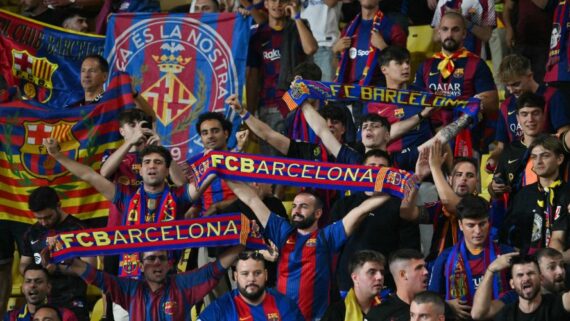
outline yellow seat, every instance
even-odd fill
[[[438,52],[438,47],[434,44],[433,40],[433,30],[430,25],[422,25],[418,26],[409,26],[409,34],[407,40],[407,48],[410,52],[411,56],[411,62],[410,60],[412,74],[413,73],[414,75],[419,65],[428,58],[432,56],[437,50]]]
[[[103,301],[101,297],[100,299],[98,299],[94,306],[92,311],[90,320],[93,321],[99,321],[103,315],[104,311],[103,310]]]
[[[20,274],[19,269],[20,257],[18,252],[16,251],[14,254],[14,256],[12,268],[12,289],[11,296],[13,297],[22,296],[21,287],[21,286],[23,282],[23,276]]]

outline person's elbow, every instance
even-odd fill
[[[310,56],[316,53],[318,49],[318,45],[317,45],[316,41],[313,41],[305,47],[304,48],[304,53],[309,56]]]

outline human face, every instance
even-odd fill
[[[467,244],[474,248],[481,248],[484,244],[487,238],[488,234],[489,226],[489,222],[488,218],[480,219],[473,219],[466,218],[459,220],[459,226],[464,235],[464,239]]]
[[[444,321],[444,315],[440,313],[437,313],[436,309],[433,303],[427,303],[419,304],[412,300],[410,307],[410,321]]]
[[[371,156],[365,159],[364,165],[368,166],[379,167],[387,167],[389,166],[389,162],[386,158],[382,157],[375,156]]]
[[[536,136],[542,132],[544,120],[544,114],[542,109],[538,107],[524,107],[520,109],[516,115],[517,121],[520,125],[524,135],[533,137]]]
[[[222,125],[219,120],[213,119],[209,119],[201,123],[200,128],[200,133],[201,139],[205,149],[212,150],[221,150],[225,149],[229,133],[223,129]]]
[[[44,303],[47,297],[51,290],[51,286],[48,281],[47,277],[44,271],[40,270],[27,270],[24,276],[24,280],[22,284],[22,293],[24,294],[27,303],[36,306]]]
[[[44,307],[36,311],[33,317],[33,321],[61,321],[57,313],[53,308],[49,307]]]
[[[37,220],[39,224],[46,228],[50,229],[56,226],[59,221],[60,221],[61,217],[61,213],[59,209],[57,209],[47,208],[36,212],[34,212],[34,215]]]
[[[269,17],[273,19],[281,19],[285,17],[286,15],[285,7],[290,3],[290,0],[265,0],[264,3],[265,7],[268,11]]]
[[[83,61],[81,68],[81,74],[80,76],[81,80],[81,84],[83,88],[86,92],[99,92],[103,90],[103,86],[107,78],[107,72],[103,72],[99,63],[96,59],[92,58],[88,58]]]
[[[296,196],[293,201],[291,215],[291,221],[294,226],[299,229],[307,229],[315,227],[320,216],[322,212],[322,209],[316,209],[316,200],[314,196],[309,194],[301,193]]]
[[[405,272],[405,278],[407,286],[410,291],[415,294],[425,291],[427,289],[428,281],[428,275],[429,273],[426,267],[426,262],[422,259],[411,259],[407,265]]]
[[[452,173],[451,184],[454,191],[458,196],[464,196],[469,194],[473,194],[476,190],[478,181],[477,176],[476,168],[471,163],[467,162],[462,162],[456,165]]]
[[[553,257],[549,257],[545,256],[539,260],[539,265],[541,273],[541,284],[544,289],[551,293],[557,294],[562,292],[565,288],[565,277],[566,273],[564,264],[562,256]]]
[[[239,293],[243,297],[248,301],[254,304],[258,304],[265,291],[265,285],[267,281],[267,272],[262,261],[256,260],[250,258],[246,260],[238,260],[234,274],[236,280]]]
[[[382,123],[378,122],[367,121],[362,123],[362,130],[361,128],[362,136],[362,142],[367,149],[382,148],[387,144],[389,140],[390,134],[387,128],[382,125]]]
[[[532,149],[530,157],[533,165],[532,169],[539,177],[548,178],[556,178],[558,175],[559,167],[562,163],[564,159],[564,155],[557,155],[552,151],[547,149],[540,145],[537,145]]]
[[[370,261],[365,263],[362,267],[356,269],[351,275],[352,280],[354,285],[355,292],[359,295],[363,295],[363,298],[368,298],[372,299],[375,295],[379,294],[383,287],[384,281],[384,277],[385,271],[384,266],[377,262]]]
[[[145,185],[154,187],[161,186],[165,181],[168,171],[165,160],[160,154],[156,153],[152,153],[143,157],[141,169],[140,173],[142,177],[143,181]]]
[[[214,1],[210,0],[197,0],[194,6],[194,12],[197,13],[213,13],[218,12],[218,9]]]
[[[394,83],[400,85],[408,82],[410,78],[410,64],[409,59],[405,59],[407,60],[401,61],[391,60],[387,65],[381,66],[381,70],[384,75],[389,83]]]
[[[537,266],[533,263],[528,263],[524,264],[515,264],[512,268],[512,278],[510,282],[511,287],[515,289],[520,298],[529,301],[533,300],[540,292],[540,275]]]
[[[527,74],[519,77],[515,77],[515,78],[508,81],[505,84],[506,89],[517,98],[525,92],[530,92],[532,89],[532,85],[534,81],[532,72],[528,72]]]
[[[74,16],[65,20],[63,26],[66,29],[81,32],[88,32],[89,27],[87,23],[87,19],[84,17],[77,15]]]
[[[463,23],[459,17],[449,16],[444,16],[441,21],[438,31],[440,38],[442,42],[442,48],[446,51],[450,53],[455,52],[463,46],[463,40],[465,39],[466,33]]]
[[[341,121],[332,119],[328,118],[330,119],[326,119],[328,127],[331,132],[340,143],[342,140],[342,136],[345,132],[346,130],[344,125]]]
[[[369,10],[371,10],[379,7],[379,4],[380,0],[360,0],[361,6],[361,8]]]
[[[151,129],[152,127],[153,126],[146,121],[136,121],[134,122],[124,123],[119,129],[121,135],[124,139],[125,141],[129,141],[135,134],[136,132],[142,128]],[[136,145],[140,145],[144,143],[145,139],[144,138],[140,140],[139,140]]]
[[[168,272],[170,268],[170,263],[168,260],[168,256],[166,251],[152,251],[143,253],[142,262],[142,271],[144,275],[147,282],[155,284],[163,284],[166,279]]]

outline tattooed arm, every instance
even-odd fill
[[[436,140],[440,141],[443,145],[447,143],[459,133],[462,129],[467,127],[471,123],[471,119],[468,115],[464,114],[456,120],[450,124],[443,128],[432,138],[418,147],[420,151],[428,148],[432,146]]]

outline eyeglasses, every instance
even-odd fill
[[[262,254],[257,251],[244,251],[240,253],[239,252],[238,259],[241,260],[246,260],[252,258],[250,259],[259,260],[264,260],[264,258]]]
[[[158,259],[161,262],[166,262],[168,259],[167,255],[151,255],[144,257],[143,260],[149,262],[154,262]]]

